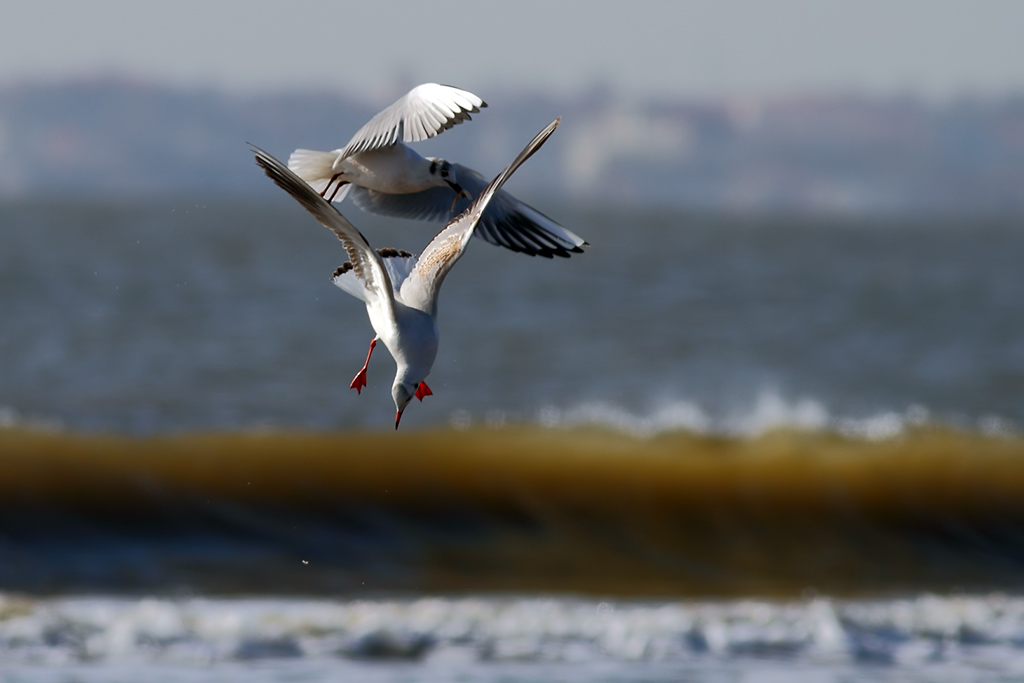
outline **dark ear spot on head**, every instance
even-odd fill
[[[435,161],[431,161],[431,164],[429,169],[429,173],[431,174],[435,174],[437,170],[437,162]]]

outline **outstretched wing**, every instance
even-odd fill
[[[447,273],[461,256],[481,217],[494,195],[519,166],[541,147],[559,124],[559,117],[546,127],[522,150],[512,163],[496,176],[475,199],[468,209],[453,220],[433,238],[421,254],[414,269],[400,289],[400,299],[407,305],[431,314],[435,312],[438,291]]]
[[[334,232],[341,241],[348,254],[352,270],[365,288],[362,298],[368,303],[379,299],[393,315],[393,299],[391,282],[378,254],[372,249],[363,235],[328,202],[299,177],[273,156],[257,147],[250,145],[256,155],[256,162],[275,183],[291,195],[323,225]],[[354,290],[346,289],[351,293],[355,294]]]
[[[492,244],[532,256],[550,258],[554,256],[569,257],[571,253],[580,253],[588,243],[547,216],[502,189],[497,191],[481,218],[474,234]],[[360,209],[381,215],[419,220],[448,222],[469,206],[469,200],[460,199],[453,206],[451,189],[444,187],[435,187],[416,193],[388,194],[356,186],[351,186],[349,197]],[[452,163],[460,186],[476,198],[486,186],[486,180],[477,172],[460,164]]]
[[[357,153],[401,142],[415,142],[430,138],[466,120],[471,120],[470,113],[475,113],[487,105],[482,99],[470,92],[449,86],[431,83],[418,86],[394,103],[377,114],[354,135],[337,158],[345,158]]]

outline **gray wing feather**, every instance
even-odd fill
[[[569,257],[571,253],[580,253],[587,242],[539,211],[519,200],[505,190],[498,190],[484,213],[476,230],[476,236],[490,243],[529,255],[550,258],[554,256]],[[348,196],[360,209],[380,215],[437,222],[448,222],[468,208],[469,200],[460,199],[452,206],[453,193],[448,187],[437,187],[416,193],[400,194],[386,194],[353,185]],[[453,163],[459,184],[472,195],[477,198],[486,186],[486,181],[479,173],[461,164]]]

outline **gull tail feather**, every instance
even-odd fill
[[[337,152],[324,152],[305,149],[296,149],[289,157],[287,165],[289,169],[305,181],[315,190],[319,193],[323,193],[334,173],[333,166],[337,156]]]

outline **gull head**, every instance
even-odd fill
[[[406,407],[413,397],[415,396],[418,384],[405,381],[400,381],[396,380],[392,389],[392,395],[396,408],[395,428],[397,430],[403,413]]]
[[[429,172],[435,179],[435,184],[442,186],[447,185],[455,192],[457,196],[472,201],[473,197],[459,185],[455,168],[446,160],[434,157],[431,157],[427,159],[430,163]]]

